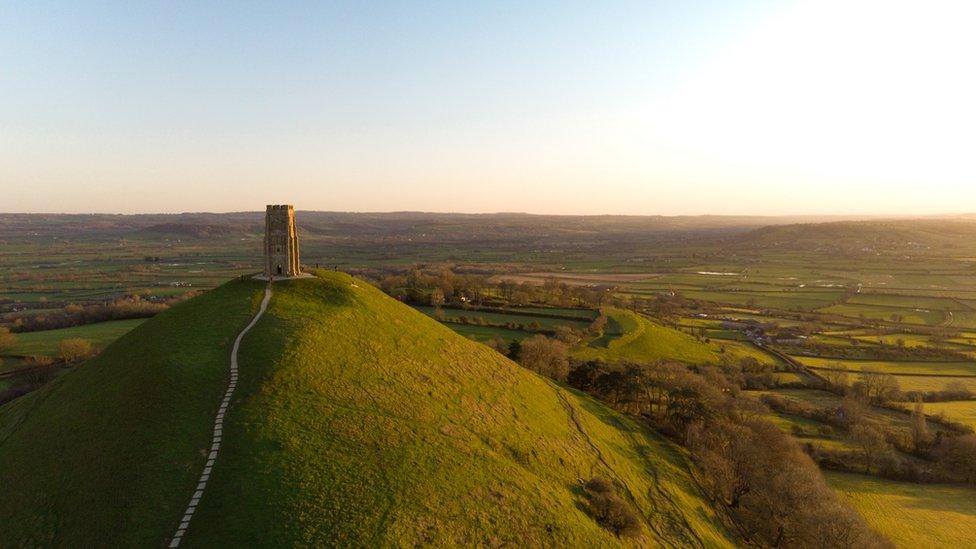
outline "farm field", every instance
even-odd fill
[[[556,318],[541,316],[542,313],[519,314],[514,310],[503,312],[496,312],[447,308],[440,309],[446,322],[456,322],[463,318],[471,320],[479,320],[491,325],[510,325],[535,326],[539,329],[553,330],[560,326],[569,326],[573,328],[584,329],[589,325],[590,321],[582,317],[578,320],[571,320],[564,318]],[[416,306],[414,307],[429,316],[434,316],[435,308],[428,306]]]
[[[976,430],[976,400],[969,400],[967,401],[937,402],[925,403],[925,412],[928,414],[943,414],[950,420],[968,425]]]
[[[972,362],[897,361],[853,360],[799,356],[792,357],[808,367],[815,369],[840,369],[852,372],[859,372],[867,369],[899,375],[905,377],[910,374],[924,376],[955,376],[946,381],[960,377],[971,377],[976,378],[976,361]]]
[[[892,481],[862,475],[832,472],[824,472],[829,484],[849,501],[861,512],[869,524],[891,539],[897,547],[909,549],[924,547],[976,547],[976,490],[952,485],[922,484]]]
[[[846,304],[861,305],[867,305],[910,309],[951,310],[965,310],[969,308],[954,299],[921,295],[910,296],[894,294],[860,293],[846,300]]]
[[[502,312],[441,308],[441,321],[461,335],[483,342],[497,338],[508,344],[537,334],[542,331],[550,332],[561,326],[565,326],[578,330],[584,330],[597,315],[597,311],[582,309],[530,307],[508,309]],[[416,305],[412,307],[428,316],[435,317],[435,307]],[[555,315],[561,318],[554,318],[542,315]]]
[[[520,330],[491,326],[483,326],[467,324],[449,323],[445,324],[457,333],[480,342],[485,342],[495,339],[500,339],[509,345],[512,341],[519,341],[528,337],[532,337],[535,333]]]
[[[862,305],[847,303],[842,303],[818,309],[818,312],[837,315],[883,321],[890,321],[894,315],[898,315],[902,323],[930,326],[942,325],[946,320],[946,311],[937,310],[890,307],[868,305]]]
[[[814,389],[788,388],[775,388],[764,391],[749,391],[749,394],[759,397],[765,394],[772,394],[786,399],[808,404],[818,408],[835,409],[843,405],[843,398],[831,392]],[[871,407],[865,411],[865,420],[878,424],[906,428],[910,427],[910,416],[896,411],[875,407]]]
[[[97,349],[101,349],[143,323],[146,319],[111,321],[60,329],[21,333],[17,335],[17,343],[3,354],[17,356],[57,356],[59,344],[63,339],[74,338],[81,338],[89,340]]]
[[[809,444],[821,450],[850,451],[857,447],[842,437],[834,435],[830,427],[813,420],[788,414],[779,414],[773,413],[762,416],[776,425],[785,432],[790,434],[801,444]]]

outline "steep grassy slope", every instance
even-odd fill
[[[609,361],[621,361],[654,362],[658,360],[674,360],[689,363],[714,363],[719,361],[719,354],[710,346],[697,340],[693,337],[680,331],[660,325],[630,311],[610,308],[604,311],[608,318],[608,324],[604,335],[582,346],[573,353],[576,357],[583,360],[598,359]]]
[[[245,339],[241,353],[241,378],[227,417],[220,457],[184,543],[191,546],[398,545],[550,545],[611,546],[621,543],[587,516],[579,480],[598,475],[613,479],[645,519],[641,545],[720,546],[731,544],[713,511],[694,486],[683,455],[672,445],[587,397],[554,385],[349,276],[325,272],[322,278],[277,283],[269,311]],[[171,535],[202,466],[212,418],[226,374],[227,344],[253,310],[261,286],[234,282],[146,323],[52,388],[0,410],[0,486],[14,486],[11,497],[0,498],[0,545],[55,543],[70,545],[158,545]]]
[[[214,411],[226,383],[230,342],[254,312],[262,287],[261,283],[230,283],[182,304],[146,322],[108,347],[99,357],[58,378],[44,388],[0,407],[0,546],[155,546],[166,542],[204,462],[200,451],[209,444]]]

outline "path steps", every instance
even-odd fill
[[[213,435],[206,463],[191,498],[178,527],[169,545],[170,548],[178,548],[184,537],[201,498],[209,481],[221,444],[224,419],[231,398],[236,388],[238,379],[238,352],[242,339],[251,328],[255,325],[266,310],[272,295],[271,285],[269,284],[266,289],[259,310],[248,325],[239,333],[233,345],[230,362],[230,379],[225,393],[215,418]]]

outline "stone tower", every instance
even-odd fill
[[[275,277],[298,276],[301,272],[299,257],[299,249],[294,210],[293,205],[268,205],[266,209],[265,252],[265,259],[264,276],[269,277]]]

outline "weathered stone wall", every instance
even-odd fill
[[[295,223],[294,207],[290,205],[268,205],[266,209],[265,250],[265,276],[296,276],[301,273],[297,229]]]

